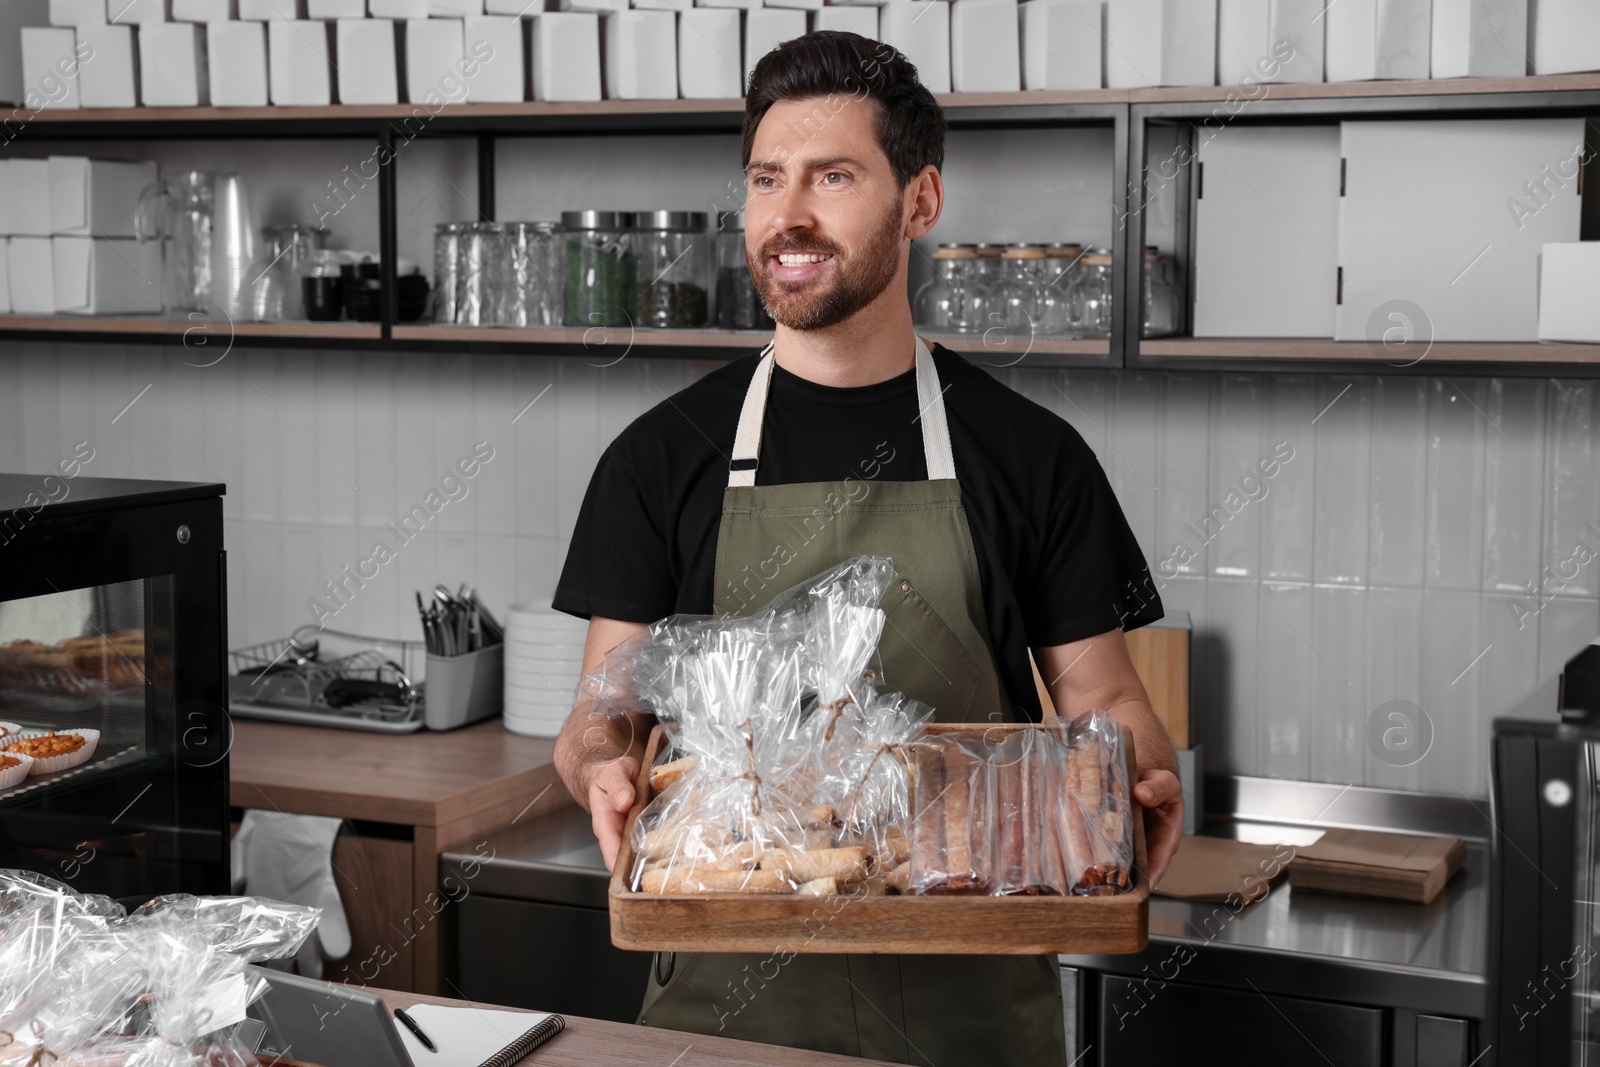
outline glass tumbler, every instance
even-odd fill
[[[437,323],[454,324],[457,320],[457,301],[462,237],[471,223],[444,223],[435,226],[434,255],[434,277],[433,281],[434,303],[433,321]]]
[[[564,251],[560,225],[550,222],[503,223],[505,240],[495,261],[496,271],[493,287],[497,302],[495,320],[498,325],[529,327],[559,326],[563,318]]]
[[[496,288],[499,258],[505,254],[505,226],[499,222],[483,221],[465,225],[460,238],[456,284],[456,324],[479,326],[498,324],[498,309],[502,302]]]

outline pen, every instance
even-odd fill
[[[437,1052],[436,1047],[413,1019],[402,1009],[396,1009],[394,1013],[395,1017],[412,1032],[429,1052]]]

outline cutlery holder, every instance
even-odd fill
[[[502,714],[504,661],[504,643],[476,651],[452,656],[428,654],[424,701],[424,724],[430,730],[447,731]]]

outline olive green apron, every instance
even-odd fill
[[[897,576],[882,603],[887,618],[879,649],[885,685],[933,705],[938,722],[1007,721],[1011,716],[989,642],[977,562],[956,479],[942,395],[931,354],[917,339],[916,382],[929,480],[923,482],[861,481],[755,486],[766,399],[774,360],[770,343],[757,369],[742,409],[719,532],[713,609],[720,614],[745,614],[808,577],[863,553],[889,556]],[[929,1067],[1064,1067],[1066,1062],[1059,966],[1055,956],[819,955],[784,951],[767,954],[657,954],[640,1018],[642,1024]]]

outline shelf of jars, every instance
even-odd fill
[[[1146,364],[1160,360],[1332,360],[1404,368],[1426,364],[1463,363],[1590,364],[1600,373],[1600,344],[1545,342],[1436,342],[1425,345],[1386,347],[1381,343],[1356,342],[1298,338],[1215,338],[1167,337],[1141,339],[1135,363]]]
[[[165,336],[197,343],[203,338],[244,338],[270,340],[376,341],[382,337],[380,324],[357,322],[312,322],[308,321],[230,322],[196,313],[190,318],[144,315],[0,315],[0,334],[45,334],[103,339],[110,335],[147,340]]]

